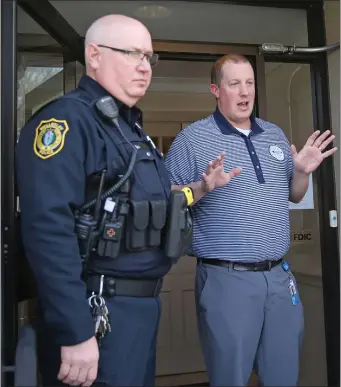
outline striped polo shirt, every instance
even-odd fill
[[[166,158],[166,164],[172,185],[184,185],[202,180],[202,173],[206,171],[209,161],[213,160],[223,151],[227,152],[224,163],[225,172],[237,167],[243,168],[240,175],[236,176],[226,185],[207,194],[191,208],[193,217],[193,241],[188,254],[204,258],[215,258],[233,261],[248,262],[255,262],[280,259],[287,253],[290,243],[289,208],[289,189],[293,171],[293,161],[289,143],[284,133],[278,126],[258,118],[251,118],[251,132],[247,137],[231,125],[217,109],[212,115],[188,126],[178,134],[171,146]]]

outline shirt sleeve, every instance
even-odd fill
[[[201,179],[198,175],[198,170],[194,151],[190,142],[184,133],[185,132],[180,132],[176,137],[171,146],[166,156],[165,161],[171,183],[173,185],[185,185],[201,180]]]
[[[87,143],[84,128],[87,124],[85,115],[79,114],[72,102],[59,101],[44,109],[23,128],[16,149],[16,169],[19,194],[21,227],[24,249],[36,280],[39,301],[41,305],[44,319],[53,333],[53,338],[61,346],[75,345],[85,341],[94,336],[94,326],[86,296],[86,288],[81,278],[82,266],[75,229],[73,209],[83,204],[85,193],[85,160],[87,149]]]

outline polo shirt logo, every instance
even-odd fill
[[[283,161],[284,159],[284,153],[282,149],[278,146],[276,145],[272,145],[269,147],[269,151],[270,155],[279,161]]]

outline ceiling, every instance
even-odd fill
[[[106,14],[119,13],[137,18],[144,22],[150,30],[154,39],[169,40],[260,44],[264,42],[279,42],[286,44],[298,43],[306,46],[306,16],[304,10],[281,9],[262,7],[239,6],[227,4],[175,1],[144,2],[140,1],[105,1],[77,0],[71,1],[63,0],[51,2],[58,11],[81,36],[85,35],[86,30],[94,20]],[[188,93],[205,94],[209,93],[210,73],[212,62],[194,62],[161,60],[153,70],[153,78],[149,92]],[[34,46],[48,46],[49,38],[44,30],[29,16],[19,8],[18,13],[18,25],[24,47]],[[62,68],[62,56],[54,54],[41,54],[25,52],[19,59],[23,66],[34,66],[39,73],[39,67]],[[142,7],[150,4],[163,6],[162,10],[168,15],[163,18],[147,18],[140,14],[136,13]],[[48,87],[58,91],[62,86],[60,74],[44,84],[40,86],[41,92]],[[268,63],[265,69],[267,74],[279,65],[274,63]]]
[[[266,7],[259,7],[212,3],[177,1],[126,1],[76,0],[70,1],[59,0],[50,2],[68,22],[80,35],[84,36],[87,29],[95,19],[110,13],[119,13],[134,17],[142,21],[150,29],[153,39],[165,40],[260,44],[266,42],[278,42],[288,45],[295,43],[307,45],[307,35],[306,14],[304,10],[298,9],[285,9]],[[18,18],[19,33],[32,34],[46,33],[30,17],[20,10]],[[161,6],[161,17],[148,18],[140,13],[143,6]]]

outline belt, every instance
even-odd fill
[[[123,296],[130,297],[151,297],[155,298],[159,296],[162,286],[163,282],[163,278],[157,279],[138,279],[116,278],[109,276],[104,276],[103,281],[103,289],[102,293],[103,297]],[[93,292],[98,293],[100,289],[101,279],[101,275],[95,275],[93,276],[89,276],[86,280],[87,290],[88,294]]]
[[[253,263],[248,263],[228,261],[217,259],[197,258],[197,261],[205,264],[209,264],[213,265],[232,269],[238,271],[270,271],[274,267],[280,264],[284,259],[280,259],[275,261],[266,260],[268,261],[257,262]]]

